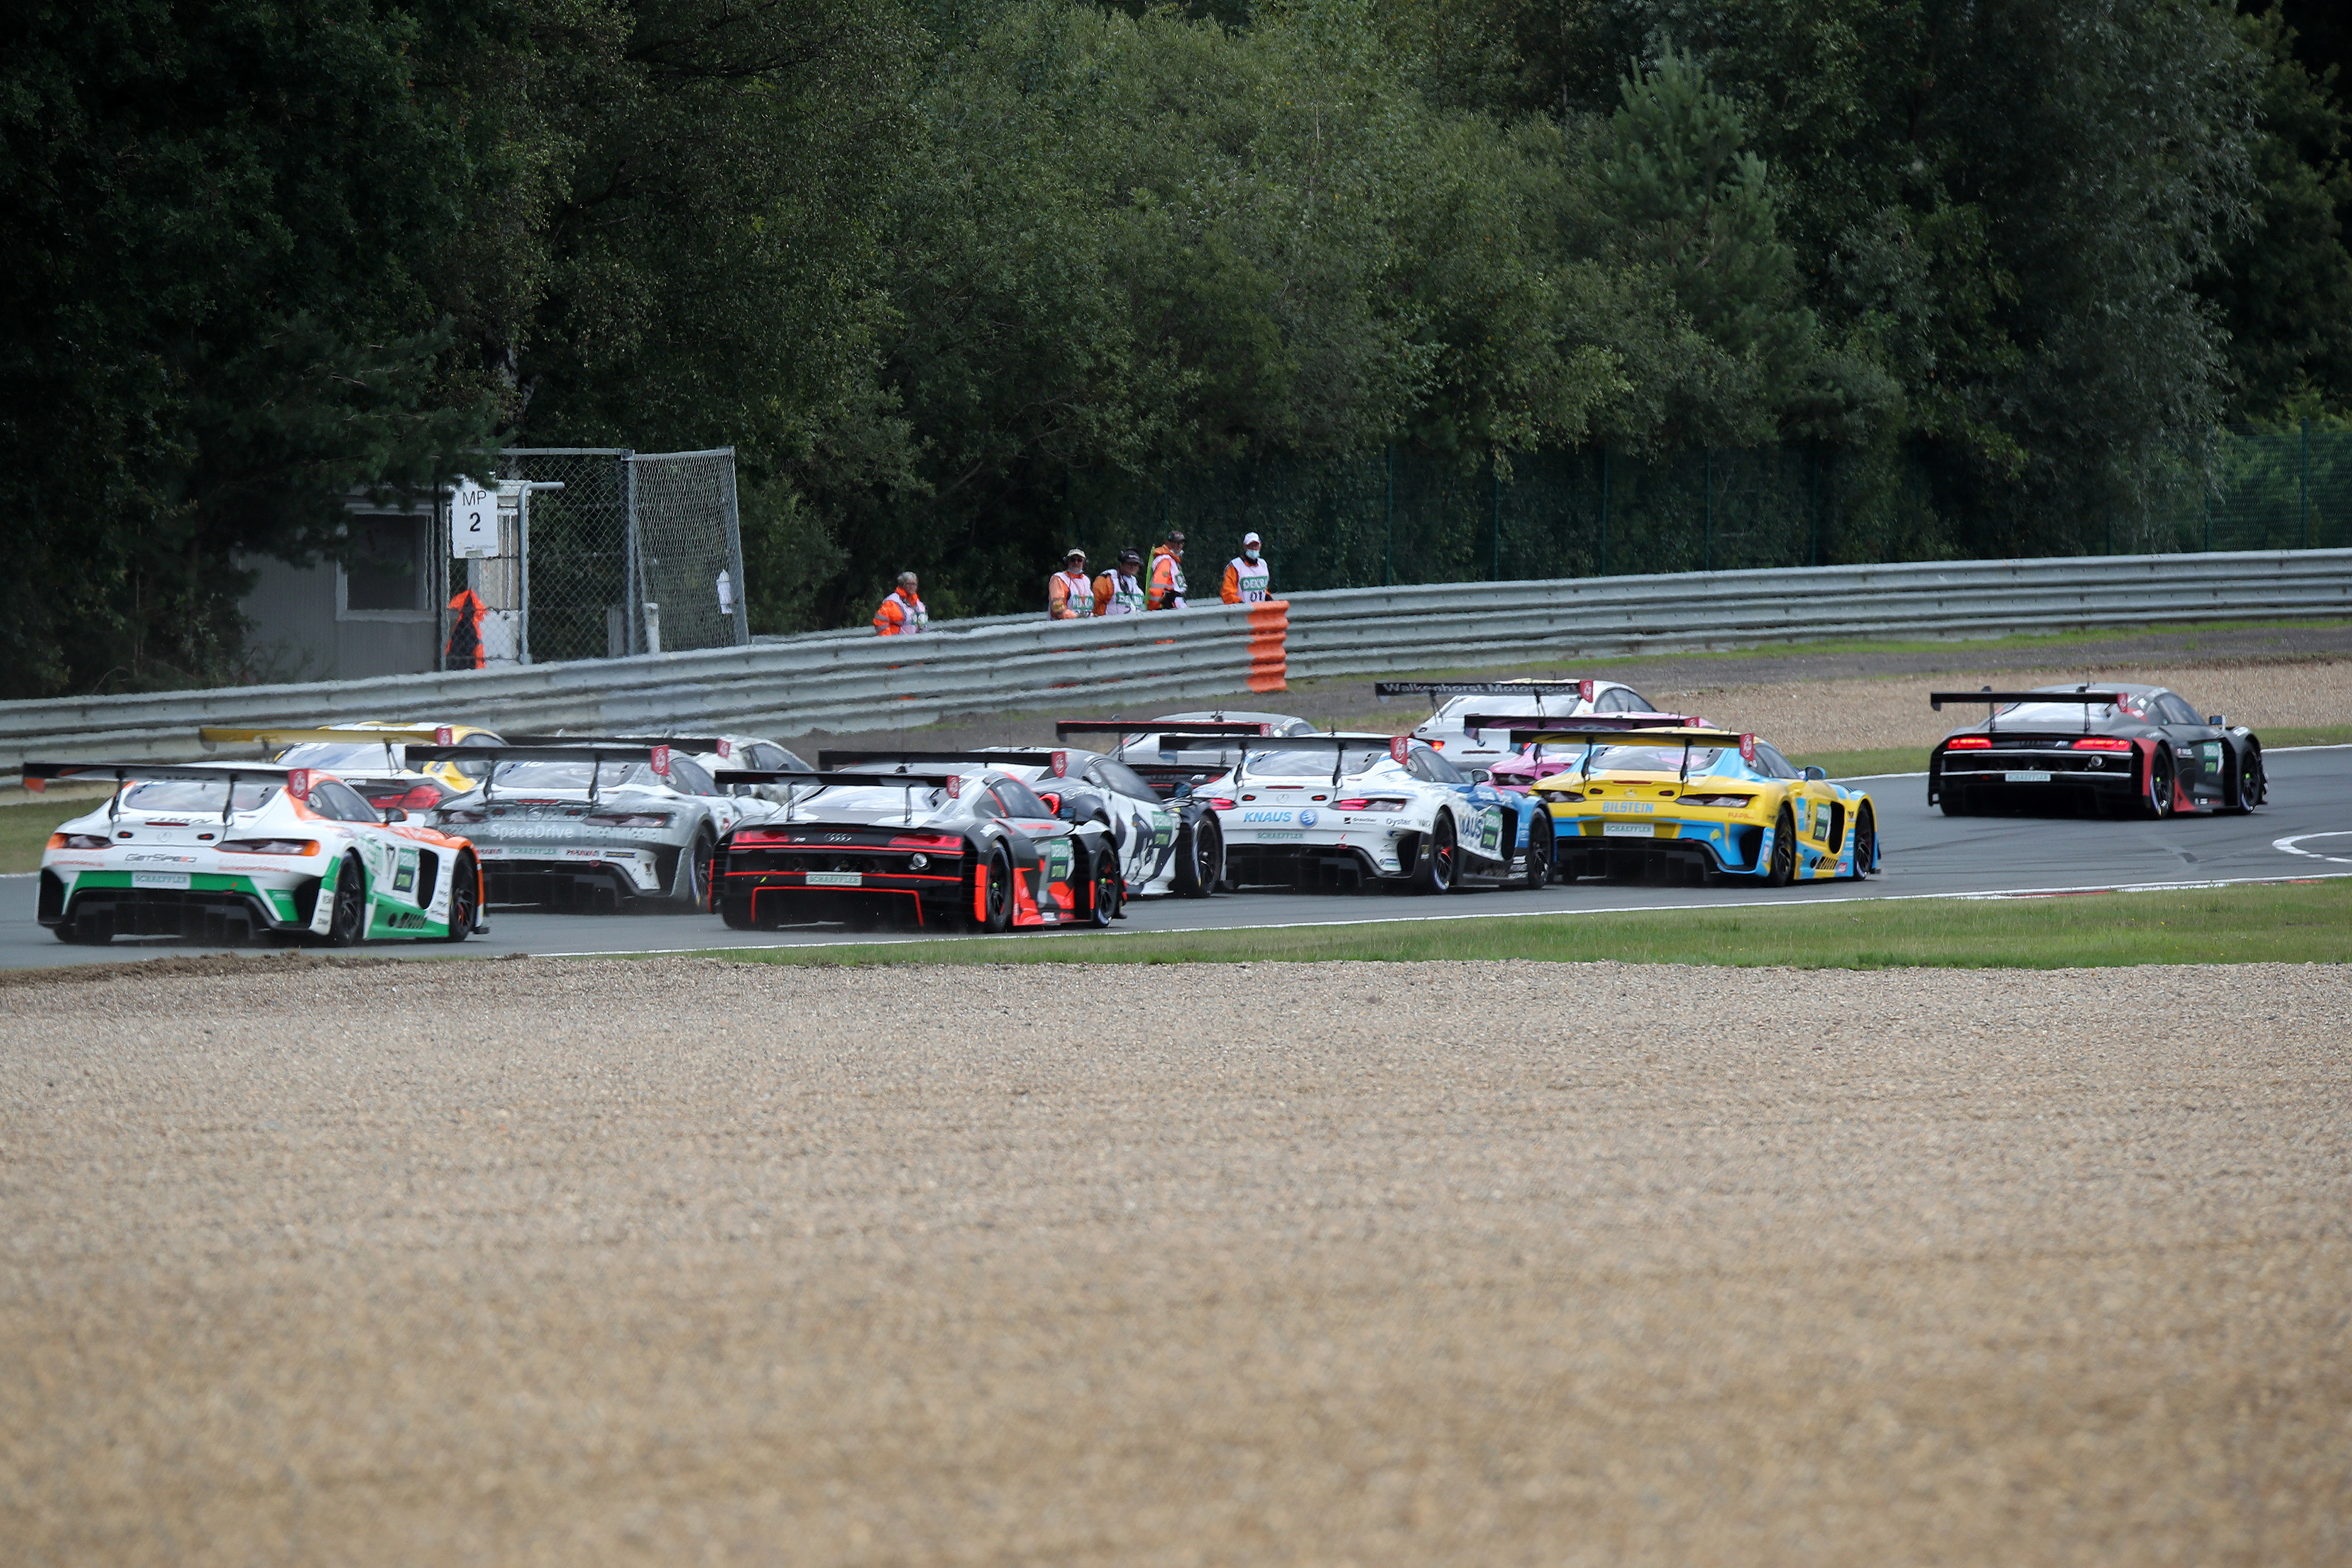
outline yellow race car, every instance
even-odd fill
[[[1540,760],[1545,747],[1581,747],[1569,769],[1536,779],[1529,787],[1553,817],[1554,873],[1564,881],[1583,877],[1710,883],[1732,875],[1781,887],[1799,881],[1866,877],[1880,867],[1875,807],[1865,791],[1830,782],[1819,768],[1798,768],[1756,737],[1707,728],[1597,727],[1566,721],[1546,730],[1514,728],[1514,738]]]
[[[499,747],[504,743],[499,734],[480,727],[361,721],[339,727],[254,728],[204,727],[198,736],[208,751],[224,745],[257,747],[269,761],[335,773],[376,807],[416,810],[436,809],[449,798],[472,792],[489,773],[489,761],[435,760],[412,768],[405,757],[406,745]]]

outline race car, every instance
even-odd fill
[[[1948,816],[2002,810],[2126,811],[2156,818],[2180,813],[2251,812],[2265,800],[2267,788],[2259,737],[2219,715],[2204,716],[2179,695],[2155,685],[2111,683],[2018,691],[1932,692],[1931,706],[1939,711],[1947,703],[1987,704],[1986,722],[1953,732],[1933,748],[1928,766],[1928,800]]]
[[[586,911],[627,909],[648,904],[682,911],[706,907],[710,860],[724,832],[745,821],[763,821],[778,809],[771,802],[725,794],[691,758],[665,745],[574,741],[561,745],[466,748],[465,755],[492,765],[478,790],[446,803],[436,819],[472,840],[485,870],[489,902]],[[411,747],[411,756],[430,761],[460,748]]]
[[[1203,748],[1193,744],[1202,738],[1316,734],[1313,723],[1297,716],[1255,712],[1229,711],[1170,715],[1145,720],[1068,720],[1056,723],[1056,737],[1065,740],[1076,734],[1114,736],[1109,754],[1152,785],[1163,799],[1171,797],[1178,783],[1188,783],[1197,789],[1231,768],[1235,755],[1231,747]]]
[[[583,744],[615,744],[647,747],[667,746],[691,758],[706,774],[734,768],[775,770],[809,770],[809,764],[798,755],[764,737],[746,736],[701,736],[639,735],[584,737],[553,735],[531,735],[514,737],[514,745],[562,747]],[[780,804],[785,797],[782,786],[746,787],[740,792]]]
[[[502,743],[499,734],[475,726],[406,724],[365,721],[341,726],[320,727],[246,728],[208,726],[199,728],[199,740],[208,751],[224,745],[255,745],[268,760],[330,772],[377,807],[419,811],[434,810],[451,798],[472,791],[488,770],[488,763],[467,757],[412,768],[405,754],[411,742],[476,748]]]
[[[1241,739],[1237,765],[1212,801],[1223,823],[1228,880],[1237,886],[1349,887],[1400,882],[1421,893],[1443,893],[1475,883],[1543,886],[1550,870],[1550,819],[1534,800],[1506,794],[1465,774],[1434,748],[1408,737],[1344,734]]]
[[[1489,682],[1375,682],[1374,694],[1381,699],[1413,695],[1428,696],[1433,707],[1431,717],[1412,731],[1413,737],[1442,750],[1465,771],[1487,767],[1509,758],[1513,750],[1504,731],[1469,722],[1477,714],[1502,716],[1521,723],[1620,714],[1654,715],[1651,703],[1631,687],[1612,681],[1588,677],[1577,679],[1520,679]],[[1657,722],[1682,722],[1686,716],[1654,715]]]
[[[1111,756],[1076,748],[1045,750],[1008,748],[955,752],[823,751],[820,768],[829,772],[900,766],[931,767],[976,763],[999,768],[1028,784],[1049,809],[1074,821],[1099,822],[1118,850],[1127,898],[1174,895],[1197,898],[1210,896],[1223,878],[1223,833],[1208,800],[1189,790],[1164,801],[1150,784]]]
[[[1753,877],[1773,886],[1838,877],[1864,878],[1880,868],[1875,808],[1867,792],[1828,781],[1819,768],[1796,768],[1773,747],[1748,735],[1690,727],[1628,729],[1594,721],[1513,733],[1526,743],[1583,746],[1576,768],[1537,780],[1530,792],[1548,805],[1555,825],[1555,859],[1559,876],[1712,883],[1725,876]]]
[[[399,809],[382,813],[333,775],[266,761],[191,764],[26,762],[25,787],[38,791],[51,779],[114,780],[116,789],[104,806],[62,824],[49,838],[39,873],[37,918],[68,944],[105,944],[117,936],[167,936],[216,942],[274,938],[343,947],[377,937],[461,941],[480,926],[483,888],[477,856],[466,840],[410,819]]]
[[[724,841],[714,866],[714,904],[730,929],[756,929],[816,920],[999,932],[1016,927],[1108,925],[1119,915],[1124,881],[1118,847],[1100,821],[1073,821],[1067,802],[1058,813],[1006,768],[967,762],[948,767],[863,771],[724,770],[722,783],[811,785],[775,821],[740,826]]]

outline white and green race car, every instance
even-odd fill
[[[378,937],[459,941],[481,927],[482,882],[477,857],[468,841],[409,820],[400,809],[379,811],[341,779],[311,768],[258,762],[192,764],[26,762],[22,768],[26,789],[38,791],[51,779],[112,780],[116,790],[101,807],[60,825],[48,840],[39,875],[37,918],[66,942],[103,944],[119,936],[169,936],[215,942],[276,938],[344,947]]]

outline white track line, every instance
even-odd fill
[[[1171,935],[1283,930],[1471,920],[1580,916],[1654,912],[1686,912],[1721,909],[1821,907],[1782,899],[1752,898],[1705,903],[1373,917],[1348,920],[1308,920],[1250,925],[1119,931],[1065,930],[1057,934],[1118,937],[1140,937]],[[2352,877],[2352,873],[2305,872],[2274,876],[1907,894],[1885,894],[1824,900],[1823,904],[1931,901],[2002,900],[2117,893],[2208,890],[2234,885],[2305,883]],[[531,956],[548,957],[645,956],[764,952],[858,946],[887,946],[929,941],[1031,941],[1046,933],[1027,929],[983,936],[910,936],[670,948],[544,952]]]

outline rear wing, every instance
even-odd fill
[[[1035,767],[1047,768],[1053,778],[1065,778],[1069,770],[1069,754],[1066,749],[983,748],[967,751],[903,751],[821,750],[819,754],[819,769],[834,771],[879,764],[910,764],[925,766],[945,763],[963,763],[1005,767]]]
[[[1463,728],[1471,733],[1495,728],[1508,731],[1514,745],[1537,737],[1549,737],[1559,733],[1563,726],[1572,725],[1580,730],[1620,731],[1703,726],[1696,716],[1657,714],[1609,715],[1550,721],[1524,715],[1473,714],[1462,718]]]
[[[494,792],[497,765],[515,761],[586,761],[592,764],[587,791],[593,802],[602,783],[601,765],[609,762],[648,763],[656,776],[667,776],[669,747],[659,744],[574,742],[551,745],[505,744],[495,746],[453,746],[409,747],[407,754],[411,761],[478,761],[493,765],[481,780],[481,791],[486,800]]]
[[[551,747],[614,746],[645,748],[662,747],[689,753],[714,753],[723,758],[731,757],[731,743],[723,737],[704,736],[570,737],[551,735],[547,736],[520,736],[509,737],[508,744],[515,746]],[[477,753],[486,748],[475,747]]]
[[[1270,737],[1272,726],[1264,722],[1238,721],[1158,721],[1146,719],[1130,722],[1122,720],[1058,720],[1055,727],[1057,738],[1082,734],[1106,734],[1122,737],[1156,734],[1201,738],[1247,738]]]
[[[1940,711],[1946,703],[1985,704],[1989,706],[2021,703],[2080,704],[2088,706],[2118,705],[2136,694],[2081,689],[2071,691],[1995,691],[1986,689],[1973,692],[1932,692],[1929,698],[1932,710]]]
[[[44,793],[48,781],[88,778],[92,781],[111,780],[115,790],[108,804],[110,818],[118,811],[122,788],[126,783],[163,780],[225,781],[228,787],[225,794],[223,821],[229,820],[234,802],[236,783],[242,779],[273,779],[297,799],[306,799],[317,769],[270,762],[235,762],[181,764],[134,762],[59,762],[27,760],[21,764],[22,785],[29,793]]]
[[[1757,741],[1753,733],[1738,733],[1685,726],[1632,729],[1592,720],[1578,720],[1542,730],[1528,730],[1523,737],[1540,745],[1547,742],[1580,743],[1591,747],[1607,742],[1683,747],[1680,776],[1687,779],[1692,751],[1698,749],[1736,749],[1750,766],[1757,762]],[[1514,741],[1522,739],[1520,732],[1514,731]]]
[[[312,742],[404,745],[425,739],[446,747],[457,739],[452,726],[405,725],[367,728],[326,727],[240,727],[211,726],[199,727],[198,738],[208,750],[223,744],[252,744],[272,748]]]
[[[847,771],[833,769],[727,769],[715,770],[712,778],[721,786],[779,782],[824,788],[843,786],[926,787],[943,789],[950,799],[961,799],[965,776],[956,773],[935,774],[892,771]]]
[[[1427,695],[1431,697],[1526,695],[1570,695],[1590,703],[1597,690],[1597,683],[1590,677],[1552,680],[1515,680],[1494,682],[1374,682],[1374,695],[1380,698],[1402,695]]]

